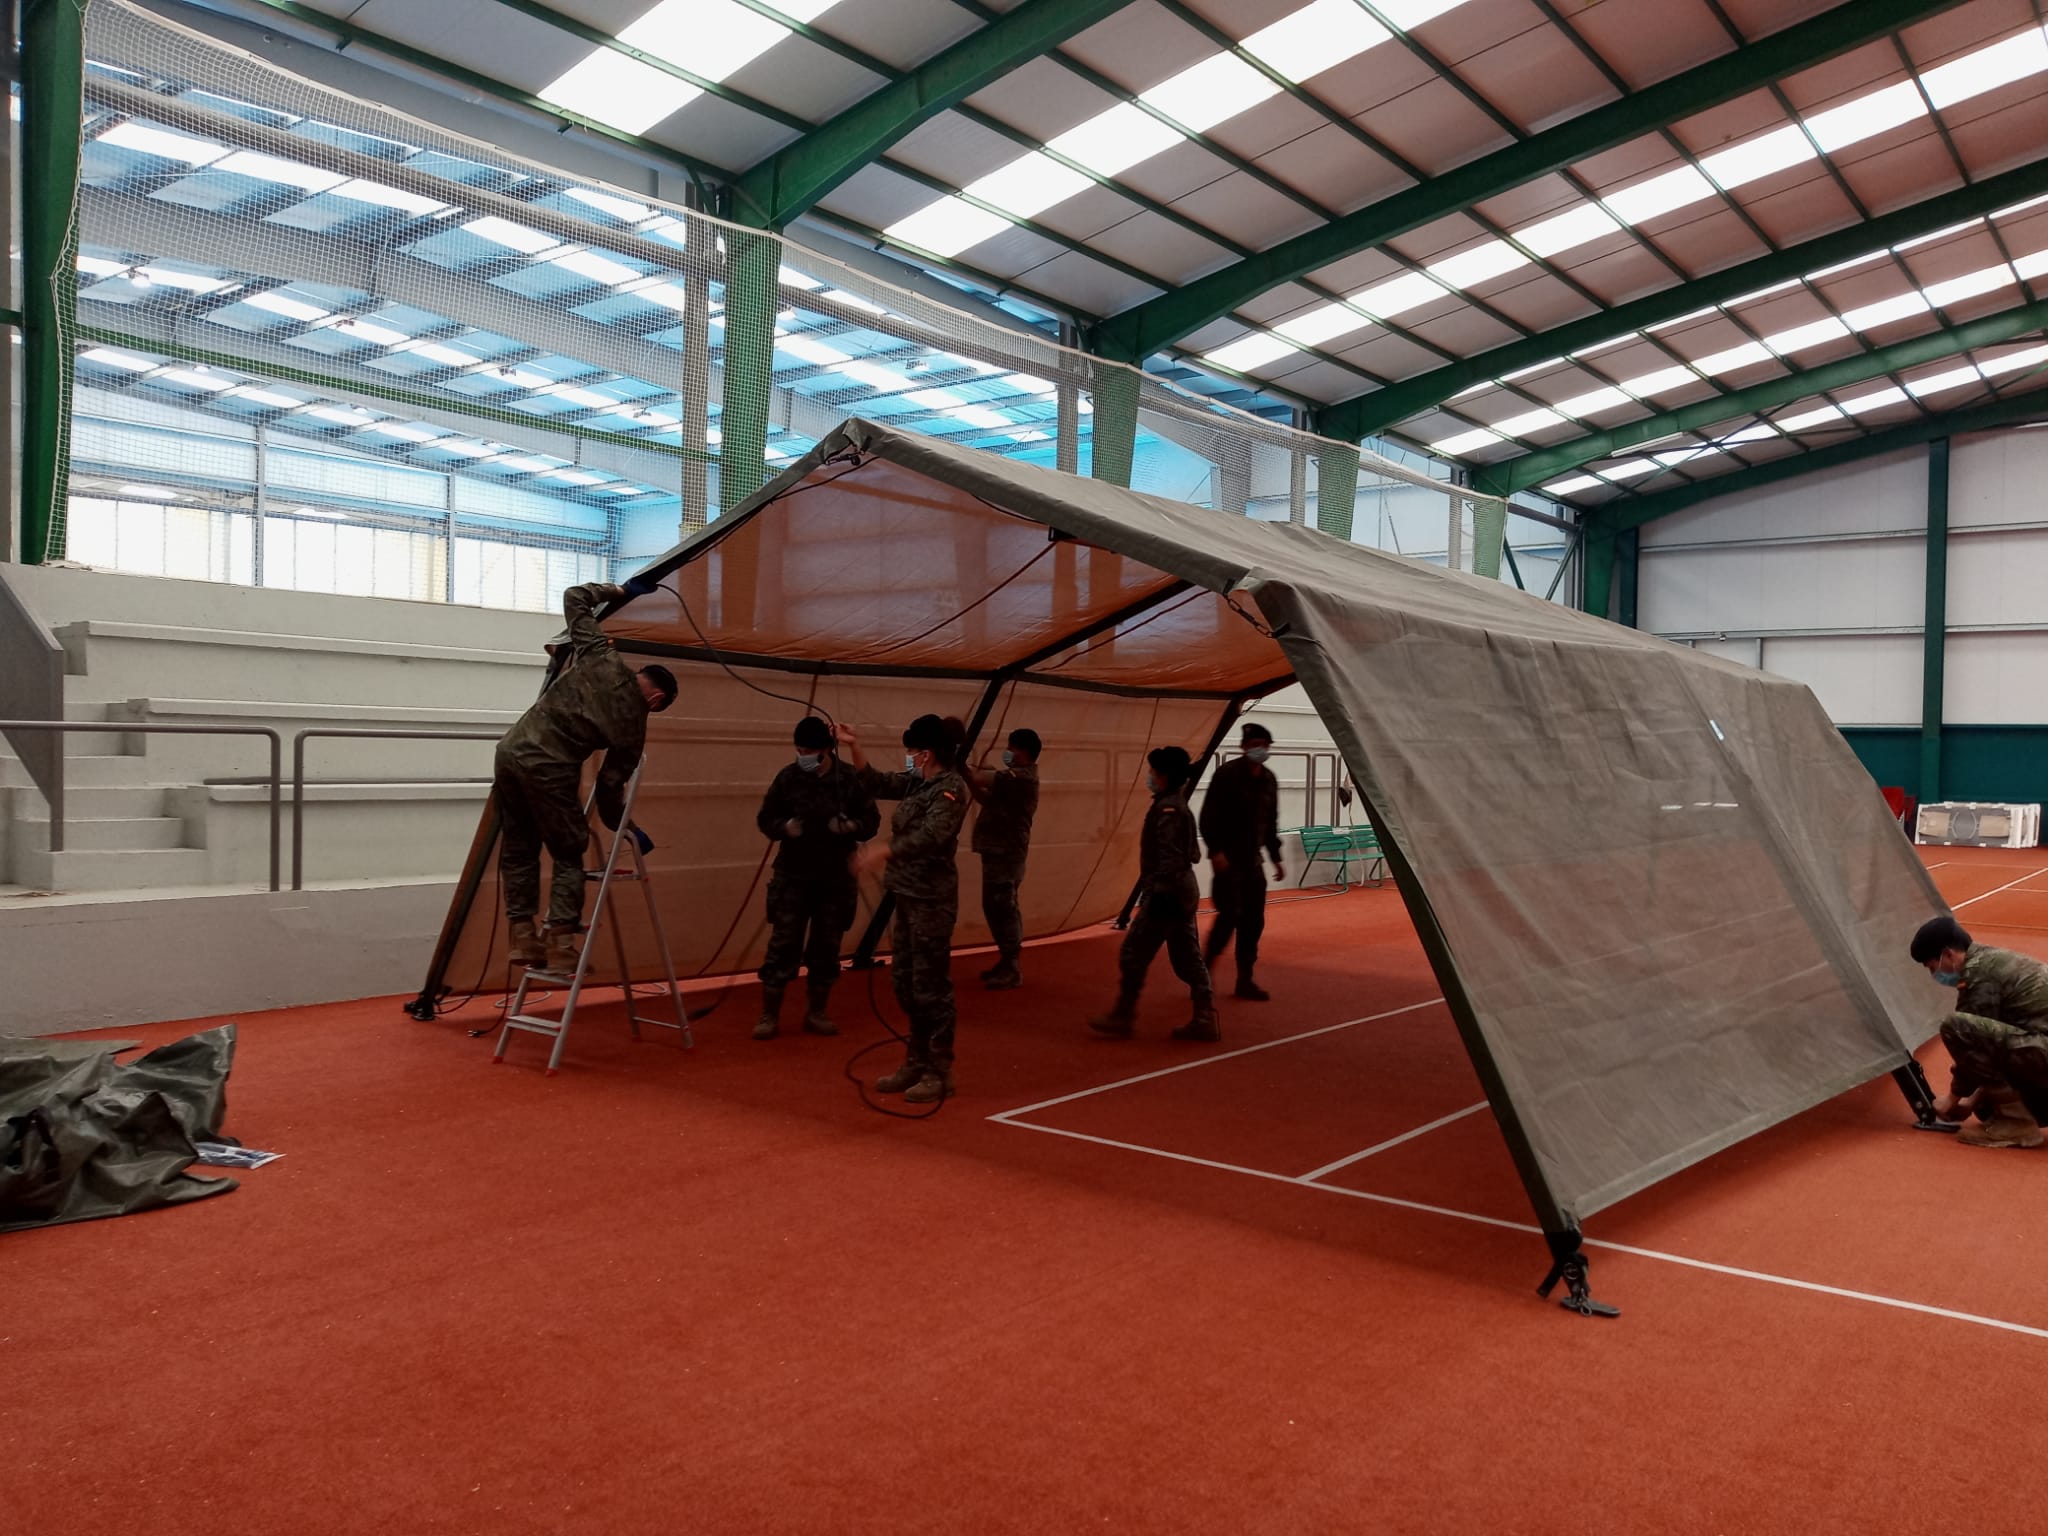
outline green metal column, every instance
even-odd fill
[[[1137,369],[1097,363],[1094,372],[1092,399],[1092,477],[1128,487],[1132,479],[1141,377]]]
[[[20,454],[20,552],[23,563],[38,564],[65,555],[63,511],[67,498],[71,365],[69,331],[74,319],[76,294],[76,207],[82,134],[83,0],[27,0],[22,25],[21,80],[22,105],[21,170],[23,301],[22,432]]]
[[[1608,617],[1616,560],[1617,535],[1610,527],[1588,526],[1581,541],[1582,577],[1581,607],[1584,612],[1599,618]]]
[[[1929,444],[1923,648],[1923,690],[1918,798],[1923,804],[1941,799],[1946,623],[1946,602],[1949,507],[1950,438],[1939,438]]]
[[[780,242],[773,237],[728,229],[725,294],[724,364],[720,454],[720,513],[736,508],[766,481],[765,455],[769,412],[773,387],[773,340],[779,293]]]
[[[1318,454],[1316,526],[1323,532],[1348,542],[1352,539],[1359,466],[1359,450],[1354,446],[1325,445]]]
[[[1614,540],[1615,554],[1614,559],[1617,581],[1615,621],[1630,628],[1638,627],[1639,529],[1630,528],[1617,533]]]

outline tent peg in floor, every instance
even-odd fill
[[[1588,1281],[1589,1260],[1580,1248],[1582,1234],[1574,1227],[1559,1233],[1545,1233],[1553,1255],[1553,1265],[1536,1291],[1539,1296],[1547,1299],[1562,1280],[1568,1293],[1558,1303],[1565,1309],[1586,1317],[1620,1317],[1620,1308],[1596,1300],[1591,1296]]]

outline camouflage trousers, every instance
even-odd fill
[[[1023,930],[1020,902],[1020,887],[1024,872],[1024,860],[983,854],[982,910],[993,941],[1003,961],[1014,965],[1022,952]]]
[[[807,968],[809,984],[813,990],[830,989],[839,974],[841,943],[855,915],[857,889],[851,880],[792,877],[777,873],[771,877],[765,902],[771,932],[758,976],[764,986],[781,989],[795,979],[800,963]]]
[[[2048,1126],[2048,1037],[1978,1015],[1956,1012],[1944,1021],[1939,1032],[1961,1078],[1992,1086],[2006,1086],[2015,1091],[2037,1122]]]
[[[572,772],[557,778],[532,776],[502,761],[496,765],[493,790],[500,817],[500,869],[506,914],[512,920],[531,919],[537,911],[541,850],[545,846],[553,866],[547,922],[552,928],[575,929],[581,925],[585,879],[583,860],[591,832],[582,807],[578,777]]]
[[[957,917],[957,902],[908,899],[900,895],[895,896],[891,944],[891,971],[895,998],[909,1021],[908,1062],[941,1072],[950,1072],[953,1064],[956,1013],[950,970],[952,937]]]
[[[1193,893],[1183,902],[1150,891],[1142,896],[1134,911],[1119,953],[1120,990],[1124,999],[1135,1000],[1143,988],[1150,967],[1161,946],[1165,945],[1174,974],[1188,986],[1198,1005],[1212,999],[1212,980],[1198,940]]]
[[[1257,852],[1244,856],[1231,856],[1229,870],[1212,872],[1211,897],[1216,910],[1206,943],[1205,957],[1212,965],[1235,936],[1235,962],[1240,979],[1251,975],[1256,964],[1265,922],[1267,878]]]

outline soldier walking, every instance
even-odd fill
[[[1218,767],[1209,784],[1200,816],[1200,831],[1208,849],[1212,872],[1211,897],[1216,910],[1203,955],[1211,969],[1235,935],[1236,999],[1270,1001],[1270,994],[1256,982],[1255,972],[1265,921],[1267,878],[1259,857],[1262,846],[1271,856],[1276,881],[1284,877],[1278,833],[1278,783],[1264,763],[1271,750],[1272,735],[1264,726],[1249,722],[1241,729],[1241,756]]]
[[[1009,733],[1002,768],[992,773],[972,765],[963,767],[963,775],[980,809],[970,843],[982,862],[982,911],[999,954],[998,963],[979,977],[987,990],[1007,990],[1021,985],[1019,965],[1023,936],[1020,896],[1039,793],[1038,764],[1043,742],[1035,731],[1022,727]]]

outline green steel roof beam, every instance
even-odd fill
[[[1274,287],[1673,122],[1711,108],[1963,2],[1959,0],[1853,0],[1728,54],[1398,193],[1110,319],[1098,332],[1097,347],[1119,357],[1143,357],[1185,336]]]
[[[1317,429],[1327,436],[1353,440],[1420,413],[1472,386],[1688,315],[2048,193],[2048,158],[2003,174],[1628,303],[1399,382],[1382,391],[1324,407]]]
[[[1130,0],[1028,0],[945,50],[903,78],[891,82],[741,176],[734,185],[735,205],[751,223],[777,230],[807,210],[913,129],[981,88],[1122,8]]]
[[[1820,449],[1802,457],[1775,460],[1683,487],[1588,510],[1584,517],[1587,525],[1616,533],[1638,527],[1706,501],[1844,465],[1941,438],[2048,419],[2048,395],[2037,391],[1962,411],[1943,414]]]
[[[2032,303],[1791,374],[1725,395],[1689,404],[1620,426],[1475,469],[1474,484],[1492,494],[1504,495],[1536,486],[1561,472],[1646,443],[1715,423],[1752,415],[1836,389],[2025,336],[2048,327],[2048,302]]]

